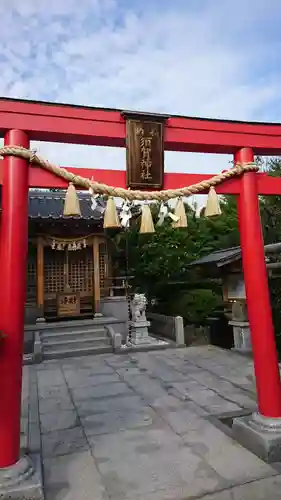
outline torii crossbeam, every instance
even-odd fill
[[[27,161],[14,157],[6,157],[0,164],[0,182],[2,186],[2,211],[0,241],[1,263],[1,302],[0,329],[6,336],[0,356],[1,405],[0,416],[0,469],[17,463],[19,456],[21,388],[22,374],[22,354],[24,323],[24,308],[26,288],[26,263],[28,232],[28,187],[47,188],[66,188],[66,182],[42,169],[31,167]],[[269,419],[281,419],[281,390],[277,354],[275,344],[259,209],[258,195],[281,195],[281,179],[273,178],[261,173],[249,172],[225,182],[218,187],[217,193],[238,195],[238,209],[242,256],[249,318],[251,331],[259,410],[260,415]],[[34,140],[104,146],[124,147],[126,138],[125,121],[120,110],[103,109],[9,99],[0,99],[0,132],[4,138],[4,144],[29,148],[30,140]],[[164,145],[166,151],[178,151],[233,154],[235,163],[241,164],[254,162],[254,155],[281,155],[281,124],[237,122],[233,121],[167,116],[164,131]],[[126,175],[124,171],[107,170],[73,169],[75,173],[90,178],[94,175],[95,181],[126,188]],[[187,186],[208,178],[212,175],[173,173],[165,173],[164,178],[164,189]]]

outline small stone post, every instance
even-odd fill
[[[183,318],[180,316],[176,316],[174,319],[175,332],[176,344],[177,347],[183,347],[185,346],[184,327],[183,322]]]

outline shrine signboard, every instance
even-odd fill
[[[139,117],[124,113],[126,120],[126,153],[127,175],[127,187],[134,189],[162,189],[164,178],[164,143],[163,136],[164,128],[163,117],[160,119],[144,116]]]
[[[78,316],[80,313],[80,298],[78,294],[77,293],[69,292],[63,292],[58,294],[57,299],[57,312],[58,316],[62,317],[71,316]]]

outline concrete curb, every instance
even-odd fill
[[[29,378],[29,410],[28,421],[29,425],[28,430],[28,453],[32,454],[36,453],[41,454],[41,442],[40,427],[39,406],[39,402],[37,380],[37,376],[36,369],[30,367]]]
[[[146,344],[148,345],[138,345],[126,346],[126,345],[115,350],[116,355],[117,354],[125,354],[139,352],[147,352],[152,351],[163,350],[172,348],[176,348],[176,345],[171,343],[167,343],[167,344],[152,345]]]
[[[113,351],[116,352],[118,352],[121,346],[122,342],[122,336],[120,333],[116,333],[111,325],[106,325],[105,327],[110,338],[111,338],[112,342]]]

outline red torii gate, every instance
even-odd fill
[[[67,188],[65,181],[40,168],[29,167],[29,163],[23,159],[8,156],[0,164],[0,182],[2,186],[2,213],[0,243],[1,267],[1,303],[0,329],[6,336],[0,354],[0,399],[1,403],[0,420],[0,469],[15,464],[19,458],[21,390],[22,376],[22,354],[24,323],[24,307],[26,288],[26,261],[28,234],[28,187],[47,188]],[[217,193],[237,195],[242,256],[255,369],[259,413],[263,416],[275,419],[281,417],[281,388],[271,311],[259,209],[258,194],[269,195],[281,195],[281,179],[273,178],[261,173],[250,172],[226,181],[217,187]],[[30,140],[35,140],[105,146],[124,147],[126,138],[125,121],[120,110],[114,110],[0,98],[0,130],[5,146],[13,145],[29,148]],[[252,123],[169,116],[165,122],[164,142],[166,151],[178,151],[233,154],[235,163],[245,164],[254,161],[254,155],[281,155],[281,124]],[[164,177],[164,189],[170,189],[187,186],[211,177],[213,175],[166,173]],[[104,170],[94,170],[95,181],[126,188],[126,171]],[[93,171],[86,169],[68,169],[84,177],[92,177]]]

